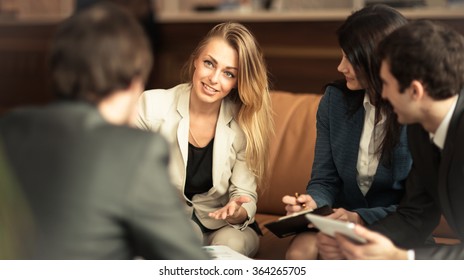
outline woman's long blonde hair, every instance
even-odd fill
[[[194,61],[199,55],[212,38],[222,38],[237,52],[239,62],[238,81],[237,90],[233,90],[228,96],[237,104],[238,108],[237,114],[235,118],[241,128],[246,136],[246,161],[248,166],[256,176],[259,188],[265,187],[268,176],[269,138],[274,131],[268,81],[267,69],[261,49],[254,36],[246,27],[241,24],[232,22],[228,22],[219,24],[212,28],[198,45],[191,55],[184,68],[184,78],[191,82],[194,71]]]

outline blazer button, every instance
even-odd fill
[[[186,204],[190,207],[193,205],[190,201],[186,201]]]

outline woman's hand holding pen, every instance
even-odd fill
[[[317,205],[310,195],[306,194],[299,195],[297,192],[294,196],[287,195],[282,198],[282,202],[286,204],[285,208],[287,212],[287,215],[293,214],[293,213],[308,209],[316,209]]]

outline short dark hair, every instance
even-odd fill
[[[135,78],[139,78],[145,83],[151,69],[153,61],[150,45],[143,30],[135,18],[126,11],[110,3],[99,3],[77,13],[61,24],[54,38],[50,55],[50,66],[53,88],[58,97],[69,99],[77,99],[97,103],[101,100],[115,91],[127,88]]]
[[[409,86],[413,80],[421,81],[424,85],[430,97],[436,100],[446,99],[459,93],[464,86],[464,37],[459,33],[446,25],[426,20],[417,20],[397,30],[382,41],[379,47],[379,57],[389,63],[390,67],[390,71],[399,84],[399,91],[402,92]]]

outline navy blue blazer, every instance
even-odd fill
[[[312,196],[318,206],[327,205],[338,208],[342,207],[348,210],[357,212],[368,225],[384,217],[388,214],[395,211],[404,193],[404,183],[412,164],[412,160],[407,143],[406,127],[402,127],[401,131],[400,142],[394,151],[391,167],[387,167],[380,161],[372,185],[364,197],[357,183],[357,163],[359,147],[364,121],[365,110],[362,105],[351,117],[348,113],[348,105],[341,90],[333,86],[328,86],[319,106],[317,114],[317,135],[315,149],[315,155],[310,182],[307,187],[307,193]]]

